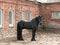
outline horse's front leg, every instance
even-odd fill
[[[33,29],[32,32],[32,37],[31,41],[36,41],[35,38],[36,29]]]

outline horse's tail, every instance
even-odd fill
[[[17,30],[19,30],[19,23],[17,23]]]
[[[20,32],[19,25],[19,21],[17,24],[17,40],[20,40]]]

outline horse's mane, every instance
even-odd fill
[[[37,20],[38,17],[36,17],[31,20],[31,21],[36,20]]]

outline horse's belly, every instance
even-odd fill
[[[32,29],[32,27],[22,27],[25,29]]]
[[[25,29],[32,29],[32,26],[30,25],[26,25],[22,27]]]

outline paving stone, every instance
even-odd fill
[[[12,30],[14,31],[9,30],[11,31],[5,31],[1,30],[0,35],[0,45],[60,45],[60,31],[55,30],[51,30],[47,31],[49,30],[43,31],[41,30],[36,32],[36,41],[31,41],[32,36],[31,38],[32,35],[30,34],[32,34],[31,31],[26,31],[28,30],[23,31],[23,34],[24,41],[18,41],[16,38],[16,31]],[[24,34],[25,31],[27,33]]]

